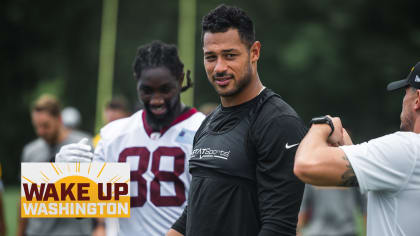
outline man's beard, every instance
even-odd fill
[[[179,101],[179,96],[171,105],[171,101],[165,101],[165,106],[167,110],[167,112],[161,116],[157,116],[152,113],[150,108],[150,104],[145,104],[146,116],[148,123],[154,131],[159,131],[163,129],[165,127],[169,126],[175,118],[175,109],[176,105]]]
[[[59,133],[58,131],[54,133],[50,136],[40,137],[46,142],[50,145],[56,145],[58,143],[58,139]]]
[[[222,97],[230,97],[234,96],[238,94],[246,87],[250,84],[252,76],[252,68],[250,64],[246,72],[243,76],[243,77],[238,80],[236,86],[230,91],[224,92],[218,91],[216,88],[216,92]],[[229,74],[226,73],[224,72],[213,76],[213,80],[215,80],[215,77],[223,77],[229,75]],[[231,76],[233,77],[233,75],[230,75]]]
[[[403,119],[405,120],[401,119],[400,131],[412,132],[413,130],[414,124],[413,119],[409,118],[408,118]]]

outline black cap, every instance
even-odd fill
[[[417,89],[420,89],[420,62],[418,62],[411,70],[409,74],[405,79],[389,83],[387,86],[387,90],[390,91],[396,90],[402,88],[406,88],[404,87],[410,86]]]

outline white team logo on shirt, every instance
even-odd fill
[[[213,149],[209,148],[197,148],[199,149],[194,149],[192,153],[191,158],[197,158],[201,159],[205,158],[208,159],[212,159],[217,158],[226,160],[229,158],[230,152],[231,151],[226,151]]]
[[[294,144],[290,145],[289,146],[287,142],[285,146],[286,149],[290,149],[298,145],[300,144],[298,143]]]

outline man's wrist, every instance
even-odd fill
[[[331,127],[327,124],[313,124],[311,127],[314,131],[318,133],[326,139],[330,136],[331,131]]]
[[[333,133],[334,131],[334,125],[331,118],[328,116],[321,116],[319,117],[314,117],[310,122],[311,125],[328,125],[330,129],[329,129],[330,131],[328,135],[329,138]]]

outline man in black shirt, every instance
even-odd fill
[[[295,111],[276,94],[262,85],[257,72],[257,64],[260,54],[261,43],[256,41],[252,20],[239,8],[221,5],[204,17],[202,23],[202,37],[204,56],[204,64],[208,78],[221,98],[221,104],[204,121],[195,136],[192,156],[189,163],[192,179],[187,206],[182,215],[167,234],[167,236],[177,236],[181,235],[194,236],[265,236],[296,235],[297,218],[304,188],[304,184],[293,175],[294,156],[297,146],[306,133],[306,127]]]

